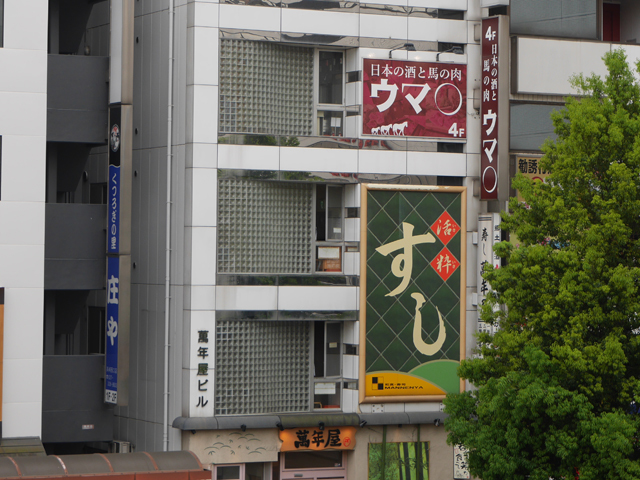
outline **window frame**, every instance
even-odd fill
[[[4,48],[4,0],[0,0],[0,48]]]
[[[344,321],[334,320],[326,320],[318,322],[323,324],[324,339],[323,342],[323,376],[315,376],[316,333],[315,324],[312,330],[311,328],[312,336],[310,346],[310,353],[312,361],[310,363],[310,412],[338,411],[342,411],[344,398],[343,393],[344,381]],[[328,324],[335,324],[339,325],[339,343],[338,347],[339,369],[339,375],[326,376],[327,354],[327,328]],[[336,394],[338,395],[338,408],[330,408],[324,407],[316,408],[316,403],[320,403],[315,401],[315,387],[317,383],[335,383],[337,386]]]
[[[219,468],[234,467],[239,467],[239,480],[246,480],[247,476],[246,467],[247,463],[235,463],[233,464],[225,464],[213,465],[212,476],[212,480],[217,480],[217,473]],[[271,480],[271,474],[272,462],[255,462],[262,464],[262,480]]]
[[[327,183],[320,183],[315,186],[313,194],[313,199],[314,211],[313,216],[316,222],[315,226],[316,232],[312,247],[313,269],[314,274],[325,274],[330,275],[343,274],[344,269],[343,260],[345,248],[345,185],[341,184]],[[329,189],[340,189],[340,219],[341,239],[335,239],[327,240],[329,225]],[[318,251],[319,247],[339,247],[340,251],[340,271],[327,271],[319,269]],[[324,185],[325,189],[325,193],[324,236],[325,240],[318,240],[317,223],[317,199],[319,185]]]
[[[300,473],[302,473],[304,478],[310,479],[325,478],[330,478],[334,480],[347,479],[347,468],[348,456],[345,451],[342,451],[342,467],[310,468],[285,469],[285,455],[288,453],[298,453],[296,452],[280,452],[279,462],[280,466],[280,480],[286,480],[300,478]]]
[[[320,48],[314,49],[314,65],[313,84],[314,98],[313,106],[314,110],[313,115],[313,131],[315,136],[344,137],[346,110],[346,51],[342,49]],[[320,52],[340,53],[342,56],[342,96],[341,103],[335,104],[320,103],[319,99],[320,93],[320,84],[319,80],[320,74]],[[325,135],[319,131],[319,113],[324,111],[337,112],[341,113],[341,120],[340,133],[336,135]]]

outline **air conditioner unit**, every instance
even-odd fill
[[[127,441],[117,441],[117,440],[112,442],[111,447],[111,453],[131,453],[131,443]]]

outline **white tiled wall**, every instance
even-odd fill
[[[4,48],[0,49],[0,112],[0,135],[2,139],[0,202],[0,287],[5,287],[3,409],[3,434],[8,437],[41,436],[43,319],[45,186],[46,152],[46,134],[47,28],[48,0],[4,0]]]

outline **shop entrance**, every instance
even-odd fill
[[[346,456],[343,451],[322,450],[322,451],[286,452],[280,454],[279,462],[280,466],[280,480],[346,480]]]

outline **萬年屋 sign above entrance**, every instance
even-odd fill
[[[279,436],[282,443],[280,451],[284,452],[291,451],[320,450],[354,450],[356,441],[356,431],[355,427],[343,427],[326,427],[322,429],[318,427],[309,427],[293,429],[286,429],[279,432]]]
[[[465,386],[457,375],[457,368],[465,353],[466,187],[446,187],[379,185],[362,185],[360,330],[361,336],[360,383],[360,402],[441,400],[447,393],[460,392]]]

